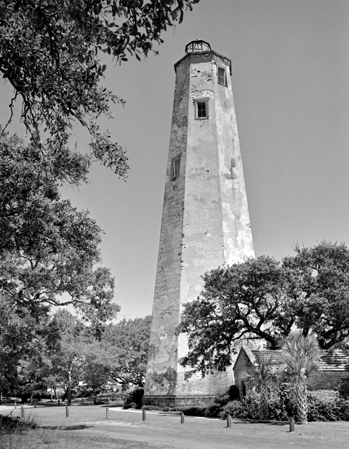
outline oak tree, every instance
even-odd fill
[[[104,53],[109,54],[120,63],[127,60],[128,55],[137,57],[147,56],[154,46],[163,42],[161,36],[165,29],[183,20],[183,12],[199,0],[42,0],[0,0],[0,74],[13,86],[14,94],[10,106],[10,122],[12,118],[14,104],[18,98],[22,102],[21,117],[35,144],[45,153],[50,152],[53,145],[66,146],[74,123],[79,123],[88,130],[91,136],[90,148],[92,156],[111,168],[121,177],[125,177],[128,167],[127,157],[121,146],[113,141],[108,131],[101,130],[97,119],[103,115],[110,116],[111,102],[125,102],[101,84],[106,67]]]
[[[197,299],[185,305],[178,331],[188,334],[188,353],[180,362],[188,368],[187,377],[195,371],[205,375],[215,369],[224,371],[230,364],[234,342],[245,338],[265,340],[271,350],[280,348],[283,340],[293,329],[299,329],[305,338],[312,332],[316,336],[319,346],[324,350],[344,343],[349,336],[349,250],[344,243],[340,244],[324,241],[311,248],[296,247],[296,256],[284,258],[281,263],[269,257],[263,256],[224,268],[219,268],[203,275],[204,289]]]

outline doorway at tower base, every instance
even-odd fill
[[[206,406],[212,403],[215,396],[213,395],[183,395],[179,396],[175,395],[145,395],[142,402],[144,406],[168,407],[183,407],[202,406]]]

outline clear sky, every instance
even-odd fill
[[[126,107],[114,106],[115,119],[107,124],[118,142],[127,148],[131,167],[127,182],[123,182],[106,169],[96,165],[92,170],[89,185],[63,193],[79,208],[88,209],[105,232],[102,246],[103,264],[111,269],[116,281],[115,301],[121,305],[120,318],[141,317],[151,313],[156,269],[166,165],[170,130],[175,76],[173,66],[184,54],[184,45],[197,38],[207,40],[213,49],[233,60],[233,88],[256,256],[266,254],[279,258],[293,253],[294,244],[314,245],[324,239],[349,243],[349,0],[202,0],[184,18],[184,22],[166,33],[158,56],[151,55],[141,62],[131,60],[119,67],[109,62],[105,84],[126,101]],[[11,91],[6,84],[0,86],[1,102],[0,123],[6,122]],[[88,139],[77,130],[76,139],[82,150]],[[15,123],[12,128],[21,131]]]

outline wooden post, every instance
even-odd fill
[[[185,420],[185,416],[183,411],[181,411],[181,423],[184,424]]]
[[[294,432],[295,430],[295,421],[293,416],[289,416],[289,422],[290,428],[290,432]]]
[[[34,399],[34,408],[37,408],[37,399]]]
[[[66,406],[66,416],[68,419],[69,415],[69,408],[67,404]]]
[[[145,421],[146,419],[146,411],[143,407],[142,409],[142,421]]]
[[[106,408],[106,419],[110,418],[109,417],[109,408]]]
[[[60,399],[58,399],[58,406],[60,406]]]
[[[227,428],[230,428],[232,423],[231,418],[231,417],[228,413],[227,416]]]
[[[23,406],[21,406],[21,418],[24,419],[25,419],[25,411]]]

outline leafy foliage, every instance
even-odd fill
[[[280,343],[282,335],[289,332],[295,320],[288,306],[285,288],[285,274],[278,262],[271,258],[263,256],[256,259],[249,259],[245,263],[235,264],[228,268],[220,268],[204,274],[204,290],[198,299],[185,305],[178,331],[188,333],[189,354],[181,360],[183,365],[192,368],[204,375],[214,369],[223,370],[231,363],[230,358],[232,343],[243,338],[263,338],[269,342],[272,348],[276,348]]]
[[[0,206],[0,284],[2,297],[15,307],[26,307],[31,310],[43,304],[48,305],[66,304],[70,303],[83,304],[86,317],[93,309],[101,322],[107,313],[110,319],[120,308],[112,304],[114,281],[106,267],[93,270],[93,265],[100,261],[99,247],[101,230],[86,212],[77,211],[68,200],[61,200],[59,187],[67,181],[76,185],[85,180],[89,164],[88,158],[66,148],[60,153],[46,155],[33,144],[26,145],[20,138],[4,133],[0,139],[0,187],[2,194]],[[92,314],[89,319],[96,321]]]
[[[293,300],[294,311],[297,327],[301,329],[305,335],[312,331],[316,333],[321,348],[327,349],[345,340],[349,335],[349,250],[344,243],[339,244],[328,242],[324,242],[312,248],[304,248],[296,247],[296,257],[284,259],[283,265],[290,274],[289,278],[290,282],[289,295]]]
[[[110,368],[110,377],[113,381],[126,387],[130,384],[140,387],[144,386],[145,375],[146,369],[149,345],[151,320],[151,315],[144,318],[139,318],[126,320],[126,318],[115,325],[111,324],[106,327],[103,337],[104,341],[109,343],[114,349],[118,356],[117,362]]]
[[[349,402],[342,399],[321,397],[317,392],[307,392],[308,410],[308,421],[349,421]],[[285,384],[278,389],[275,389],[270,396],[268,405],[269,407],[269,416],[271,420],[280,421],[287,421],[289,415],[295,416],[296,423],[300,421],[297,415],[295,399],[292,404],[287,400],[293,395],[289,393],[293,391],[294,386],[290,384]],[[220,414],[221,418],[225,418],[226,414],[230,414],[233,418],[242,419],[258,419],[258,413],[259,395],[251,391],[242,401],[231,401],[225,406]]]
[[[91,135],[90,149],[96,159],[113,169],[120,177],[125,177],[128,167],[127,158],[121,146],[112,141],[109,133],[100,130],[97,120],[101,115],[110,116],[110,103],[115,102],[125,102],[99,84],[107,67],[98,55],[105,53],[114,56],[118,62],[127,61],[127,54],[134,56],[140,60],[141,55],[147,56],[155,44],[162,44],[161,33],[177,21],[182,22],[184,9],[189,8],[200,0],[133,0],[74,0],[1,0],[0,5],[0,70],[5,80],[11,83],[15,93],[10,105],[12,118],[14,103],[19,96],[22,102],[22,119],[37,146],[47,150],[55,143],[62,147],[67,144],[74,120],[78,122],[88,129]],[[44,140],[42,135],[48,135],[48,140]]]
[[[134,408],[139,409],[143,408],[142,407],[142,399],[144,395],[144,388],[140,387],[136,387],[131,390],[126,396],[124,403],[124,409]]]
[[[282,361],[285,366],[285,377],[295,383],[304,382],[318,370],[318,363],[320,355],[320,349],[316,338],[314,334],[311,334],[304,337],[300,331],[290,333],[284,342],[282,349]]]
[[[9,415],[4,415],[0,414],[0,432],[6,432],[10,431],[19,430],[34,429],[38,427],[38,425],[35,419],[30,419],[24,420],[18,417],[16,417]]]
[[[199,371],[203,376],[215,370],[224,370],[231,364],[231,351],[234,342],[243,338],[265,340],[271,349],[280,348],[284,339],[294,327],[299,329],[305,337],[314,332],[321,348],[326,349],[345,341],[349,332],[349,249],[343,244],[323,242],[312,248],[296,248],[296,256],[287,258],[280,263],[269,257],[263,256],[226,268],[219,268],[203,275],[204,289],[198,299],[184,305],[184,310],[177,331],[187,333],[189,352],[180,362],[188,368],[187,376]]]

